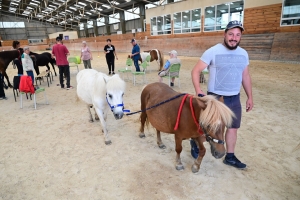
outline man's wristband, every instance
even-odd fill
[[[198,94],[198,97],[204,97],[204,95],[202,94]]]

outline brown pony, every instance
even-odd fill
[[[161,71],[164,65],[164,57],[161,51],[157,49],[153,49],[151,50],[147,50],[141,53],[141,57],[142,61],[140,62],[143,62],[147,56],[148,55],[150,55],[150,62],[154,61],[155,60],[156,60],[159,68],[158,71]]]
[[[202,97],[190,96],[185,96],[175,91],[166,84],[157,82],[147,85],[143,90],[141,94],[141,111],[140,120],[141,124],[139,137],[145,137],[144,130],[145,122],[147,126],[149,122],[150,122],[157,132],[157,143],[160,148],[165,148],[165,146],[162,142],[160,132],[175,134],[175,148],[177,153],[176,160],[176,169],[180,170],[184,169],[180,156],[182,149],[182,140],[191,138],[195,140],[199,148],[199,154],[192,167],[192,172],[195,173],[199,171],[201,162],[205,154],[206,150],[203,143],[206,139],[211,147],[211,153],[215,158],[219,158],[223,157],[225,153],[224,140],[224,132],[225,126],[230,126],[234,115],[232,111],[224,104],[216,99],[214,96],[209,95]],[[166,103],[162,103],[177,96],[180,96]],[[178,115],[180,108],[182,108],[181,113]],[[160,103],[161,105],[154,107]],[[153,106],[154,108],[148,109]]]
[[[6,79],[9,87],[13,87],[12,86],[6,73],[6,70],[10,62],[16,58],[20,57],[22,55],[23,51],[24,50],[20,48],[19,50],[14,50],[4,51],[0,52],[0,70],[2,74]]]

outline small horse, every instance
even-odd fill
[[[116,74],[110,77],[103,73],[97,71],[93,69],[84,69],[79,72],[76,77],[77,83],[77,94],[80,99],[86,103],[89,111],[90,117],[90,122],[93,122],[92,114],[91,113],[90,108],[94,107],[95,113],[95,119],[98,120],[100,119],[105,139],[105,145],[111,144],[111,141],[107,131],[106,124],[107,114],[109,107],[114,115],[115,119],[121,119],[123,116],[123,110],[124,106],[123,101],[123,97],[125,90],[125,82]]]
[[[13,87],[10,82],[6,72],[6,70],[10,62],[16,58],[19,58],[23,53],[23,49],[20,48],[19,50],[1,51],[0,54],[0,70],[2,73],[2,74],[6,79],[8,84],[7,85],[12,88]]]
[[[40,73],[39,68],[39,66],[46,66],[48,70],[50,70],[49,63],[51,64],[55,74],[56,77],[57,75],[54,65],[56,64],[56,63],[55,59],[52,58],[51,53],[47,52],[46,52],[39,54],[32,52],[30,52],[30,55],[33,55],[34,67],[37,75],[41,74]]]
[[[203,144],[206,138],[211,147],[211,153],[215,158],[219,158],[223,157],[225,153],[224,140],[224,132],[225,126],[230,126],[234,115],[230,109],[226,105],[219,101],[213,96],[209,95],[200,98],[192,95],[188,96],[179,93],[175,91],[166,84],[157,82],[147,85],[143,90],[141,94],[141,111],[140,120],[141,124],[139,137],[145,137],[144,130],[145,122],[147,126],[150,122],[157,132],[157,143],[160,148],[166,148],[161,139],[160,132],[171,133],[175,135],[175,148],[177,153],[176,160],[176,169],[180,170],[184,169],[180,156],[182,149],[182,140],[190,138],[195,139],[200,151],[198,157],[192,166],[192,172],[196,173],[200,170],[200,165],[205,154],[206,150]],[[173,100],[163,104],[161,103],[173,98]],[[145,108],[155,107],[151,109],[147,109]],[[155,105],[160,105],[156,107]]]
[[[141,57],[142,61],[140,62],[143,62],[145,60],[148,55],[150,55],[151,59],[150,57],[150,62],[154,61],[155,60],[156,60],[159,68],[159,71],[161,71],[163,67],[164,63],[164,59],[163,55],[160,50],[156,49],[151,49],[153,50],[148,50],[141,53]]]

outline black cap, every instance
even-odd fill
[[[134,40],[133,38],[130,43],[136,42],[135,38]]]
[[[56,37],[56,41],[61,41],[63,39],[60,37]]]
[[[236,28],[240,28],[243,32],[244,30],[244,28],[241,22],[236,20],[234,21],[230,21],[226,27],[225,31],[231,29]]]

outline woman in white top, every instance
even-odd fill
[[[32,79],[32,83],[34,86],[34,66],[32,58],[29,55],[30,51],[28,46],[27,46],[23,48],[24,52],[21,57],[23,68],[24,72],[25,70],[27,74],[29,77],[30,75]]]
[[[91,61],[93,58],[92,59],[92,54],[89,48],[90,47],[87,47],[86,41],[84,41],[82,42],[83,46],[81,49],[81,58],[83,61],[85,69],[91,69]]]

